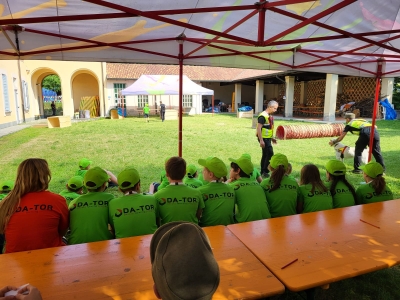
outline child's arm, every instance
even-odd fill
[[[117,185],[118,185],[117,178],[111,171],[105,170],[108,175],[110,177],[109,179],[109,183],[110,181],[112,182]]]

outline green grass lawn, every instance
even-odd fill
[[[117,174],[128,166],[135,166],[141,174],[142,191],[147,191],[150,183],[159,179],[166,158],[178,154],[178,121],[161,121],[153,117],[148,124],[141,118],[129,118],[117,120],[103,119],[97,121],[74,123],[72,127],[51,129],[45,128],[28,128],[10,135],[0,138],[1,175],[0,180],[15,179],[17,167],[22,160],[32,157],[41,157],[47,160],[52,172],[51,191],[58,193],[64,188],[66,183],[78,168],[78,161],[85,156],[94,162],[92,166],[100,166]],[[242,153],[249,153],[255,165],[259,166],[261,151],[255,137],[255,129],[251,129],[251,119],[238,119],[232,115],[204,115],[192,117],[188,116],[183,118],[183,156],[188,163],[197,164],[197,159],[215,155],[229,164],[228,157],[238,158]],[[330,289],[317,291],[316,299],[400,299],[400,289],[397,284],[400,280],[400,269],[396,267],[332,284]],[[323,178],[325,178],[324,166],[329,159],[335,159],[334,149],[328,145],[330,138],[317,138],[304,140],[283,140],[274,146],[274,151],[287,155],[293,167],[293,175],[298,178],[301,167],[305,164],[314,163],[319,167]],[[400,121],[378,121],[377,123],[381,137],[382,152],[387,168],[385,177],[396,198],[400,198],[399,169]],[[348,178],[357,188],[362,180],[362,176],[349,173]],[[288,292],[276,299],[302,299],[298,294]],[[358,137],[349,135],[343,141],[346,145],[353,146]],[[276,126],[287,124],[305,124],[294,121],[276,120]],[[345,161],[348,170],[352,170],[352,160]],[[118,194],[114,187],[111,192]]]

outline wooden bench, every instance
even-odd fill
[[[47,120],[48,128],[60,128],[67,127],[71,126],[71,120],[70,116],[51,116],[53,117],[48,117]]]
[[[398,213],[400,209],[400,199],[382,202],[317,212],[232,225],[227,226],[289,290],[296,291],[308,290],[312,296],[312,288],[329,285],[330,283],[368,273],[373,271],[390,267],[400,263],[400,254],[399,239],[400,225]],[[294,261],[294,263],[283,269],[281,268]],[[360,219],[370,223],[363,223]]]
[[[69,246],[0,255],[0,264],[5,272],[0,272],[0,281],[5,285],[19,286],[25,283],[29,283],[39,288],[44,299],[68,300],[73,299],[83,300],[106,299],[157,299],[153,292],[149,247],[151,239],[151,235],[142,236]],[[284,293],[284,286],[271,273],[245,246],[236,236],[224,226],[205,227],[204,229],[210,240],[212,249],[220,268],[220,284],[213,299],[258,299]]]

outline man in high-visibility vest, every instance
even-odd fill
[[[274,154],[272,144],[277,142],[275,138],[273,138],[274,122],[273,118],[271,114],[275,113],[278,108],[278,103],[274,99],[268,102],[267,108],[259,114],[258,119],[257,130],[256,134],[261,148],[262,148],[261,169],[261,173],[264,178],[269,177],[269,172],[268,168],[271,158]]]
[[[342,134],[335,140],[331,140],[329,143],[331,146],[339,142],[346,136],[347,132],[351,132],[353,134],[359,135],[359,137],[355,144],[354,169],[350,172],[357,174],[361,174],[364,172],[360,169],[362,158],[362,152],[369,144],[372,124],[362,119],[356,119],[354,113],[346,113],[345,115],[346,125]],[[375,127],[373,140],[372,153],[376,161],[381,164],[384,169],[385,169],[384,161],[381,153],[380,142],[380,137],[378,132]]]

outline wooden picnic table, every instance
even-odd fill
[[[300,291],[326,285],[333,282],[393,266],[400,263],[400,245],[399,241],[400,223],[400,200],[389,201],[330,210],[232,225],[227,226],[290,291]],[[292,264],[283,269],[281,268],[292,262]],[[360,219],[370,223],[363,223]]]
[[[41,291],[43,299],[55,299],[59,300],[82,299],[86,300],[99,299],[157,299],[153,292],[149,247],[152,235],[142,236],[91,243],[0,255],[0,264],[2,268],[0,275],[0,281],[4,285],[13,285],[18,286],[29,283],[38,287]],[[243,245],[235,235],[224,226],[203,228],[209,237],[213,251],[220,268],[221,279],[219,287],[214,295],[214,299],[257,299],[283,293],[285,288],[280,281]]]

